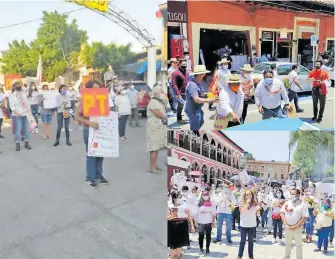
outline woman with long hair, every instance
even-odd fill
[[[319,207],[314,210],[314,216],[316,216],[316,222],[315,227],[317,230],[318,238],[317,247],[318,248],[313,251],[317,252],[321,251],[322,246],[323,244],[324,249],[323,253],[327,255],[328,249],[328,240],[331,230],[332,224],[332,220],[334,220],[334,211],[332,207],[331,208],[331,203],[330,199],[324,199],[321,203]]]
[[[178,259],[180,259],[182,255],[182,247],[190,245],[189,234],[189,222],[191,226],[191,232],[194,232],[194,227],[193,223],[191,219],[190,213],[184,200],[182,197],[181,193],[177,192],[172,192],[171,196],[172,200],[171,204],[169,204],[168,209],[168,246],[170,249],[170,258],[174,259],[176,255]]]
[[[202,254],[204,253],[203,244],[205,233],[206,235],[206,249],[205,253],[208,254],[210,253],[211,234],[212,228],[215,227],[216,209],[215,205],[211,202],[210,195],[210,191],[207,190],[203,191],[199,201],[198,218],[198,223],[199,241],[200,253]]]
[[[45,109],[44,107],[44,103],[43,92],[40,96],[39,103],[41,110],[42,127],[41,132],[41,138],[44,140],[50,138],[51,138],[51,127],[53,111],[52,109]],[[42,87],[42,91],[45,92],[49,90],[48,85],[43,85]]]
[[[148,105],[147,110],[147,149],[150,153],[150,168],[149,172],[154,173],[158,173],[157,170],[162,170],[157,165],[157,159],[159,150],[164,149],[167,145],[167,120],[168,100],[166,99],[164,91],[161,85],[156,83],[153,88],[151,93],[152,97]]]
[[[250,259],[254,259],[253,252],[253,248],[254,244],[253,239],[255,235],[257,222],[256,221],[256,216],[259,215],[260,208],[257,204],[254,193],[250,190],[246,190],[242,195],[242,203],[240,207],[240,227],[241,239],[239,247],[238,255],[238,259],[242,259],[247,236],[248,234],[248,254]]]
[[[284,241],[282,240],[283,232],[283,227],[282,229],[283,223],[281,219],[280,212],[282,207],[285,202],[285,198],[281,189],[279,189],[274,193],[274,197],[272,200],[272,212],[273,232],[273,239],[272,243],[276,243],[277,241],[277,229],[278,231],[279,242],[284,245]]]
[[[38,126],[39,107],[38,105],[39,101],[39,92],[35,84],[33,83],[31,83],[28,90],[28,99],[31,107],[31,111],[35,119],[36,123],[36,127],[37,128],[33,129],[32,133],[36,133],[37,134],[39,133]]]
[[[71,108],[71,102],[69,97],[67,94],[67,89],[66,85],[62,84],[64,85],[60,85],[59,90],[59,94],[57,97],[57,129],[56,140],[54,144],[54,146],[58,146],[59,144],[60,137],[62,128],[63,128],[63,122],[64,122],[66,137],[66,143],[68,146],[72,146],[72,144],[70,141],[70,132],[69,130],[70,116],[68,112]]]
[[[86,183],[95,188],[98,187],[98,183],[103,184],[108,184],[108,182],[103,176],[103,157],[92,157],[86,155]],[[86,149],[86,154],[88,150],[89,127],[96,129],[100,128],[97,122],[91,121],[89,117],[83,117],[83,108],[81,102],[76,110],[75,114],[75,118],[80,124],[84,126],[83,129],[83,133],[84,141]],[[85,88],[89,89],[94,88],[101,88],[101,83],[96,80],[91,80],[87,82]]]

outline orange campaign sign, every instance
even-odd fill
[[[110,112],[109,103],[109,97],[108,88],[83,88],[80,93],[81,93],[82,100],[83,114],[85,117],[96,116],[109,116]]]
[[[83,76],[82,77],[82,83],[84,87],[86,86],[87,82],[93,79],[94,78],[90,75],[85,75]]]
[[[9,91],[12,90],[12,86],[11,85],[14,80],[22,80],[22,76],[18,74],[9,74],[4,76],[5,82],[5,90]]]

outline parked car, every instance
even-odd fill
[[[254,71],[252,73],[253,76],[258,78],[263,79],[263,71],[267,69],[271,69],[271,64],[276,64],[277,68],[277,70],[278,78],[282,80],[288,78],[288,74],[292,71],[292,66],[296,64],[297,63],[285,62],[265,62],[255,65],[254,67]],[[312,81],[307,79],[310,72],[310,70],[303,66],[299,65],[298,66],[298,78],[299,82],[302,87],[303,90],[298,89],[298,92],[310,92],[312,89]]]
[[[137,98],[137,105],[139,113],[143,116],[141,117],[146,117],[147,115],[147,107],[151,98],[151,89],[145,82],[141,81],[132,81],[133,84],[135,89],[138,91]]]

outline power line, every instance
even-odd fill
[[[18,23],[4,26],[0,26],[0,29],[3,29],[17,26],[30,23],[42,20],[44,18],[39,18],[37,19],[31,20]],[[62,13],[59,14],[68,14],[83,10],[84,9],[88,9],[85,7],[83,8],[81,8],[66,12]]]

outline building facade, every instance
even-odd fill
[[[296,62],[311,69],[312,59],[311,35],[316,35],[318,40],[316,48],[316,53],[327,51],[334,52],[334,6],[332,0],[316,1],[285,1],[281,4],[267,1],[174,1],[169,0],[168,5],[173,2],[173,9],[171,9],[169,35],[175,39],[183,40],[184,49],[188,49],[194,65],[202,63],[212,70],[212,66],[215,67],[217,59],[212,53],[228,44],[232,54],[234,70],[238,68],[246,62],[250,62],[251,57],[255,52],[259,57],[262,53],[272,56],[278,51],[278,60]],[[168,37],[168,41],[172,42],[172,38]]]
[[[233,175],[240,173],[240,162],[242,154],[245,151],[224,134],[218,131],[201,131],[199,136],[197,136],[191,131],[168,130],[168,156],[176,158],[190,163],[190,171],[201,171],[203,174],[203,179],[205,183],[216,184],[220,178],[228,179]],[[168,183],[174,173],[168,168]],[[186,172],[186,177],[188,173]]]
[[[249,160],[245,162],[245,168],[247,171],[254,172],[258,172],[260,178],[267,179],[269,178],[279,180],[286,180],[290,179],[289,175],[290,169],[290,163],[285,162],[271,161],[265,161]]]

